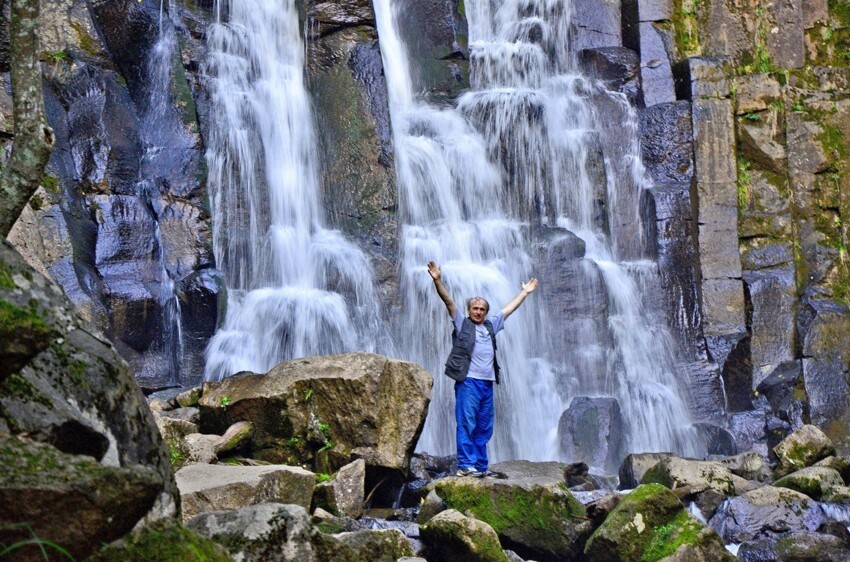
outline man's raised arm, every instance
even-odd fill
[[[506,319],[521,305],[528,295],[536,289],[538,282],[537,278],[531,278],[527,283],[521,283],[521,291],[508,303],[502,309],[503,318]]]
[[[447,289],[441,279],[441,270],[434,261],[429,261],[427,265],[428,272],[432,278],[438,294],[441,299],[445,304],[451,318],[453,319],[457,310],[457,307],[449,294]]]

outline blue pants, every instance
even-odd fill
[[[458,464],[460,470],[473,467],[480,471],[486,471],[488,467],[488,459],[486,447],[493,433],[494,419],[494,401],[493,382],[476,379],[467,377],[463,382],[457,382],[455,386],[457,433],[457,442]]]

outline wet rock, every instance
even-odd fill
[[[284,361],[265,375],[246,374],[230,377],[220,382],[205,382],[199,404],[203,430],[216,432],[236,421],[247,420],[254,424],[253,447],[268,450],[270,455],[290,455],[292,439],[297,438],[299,444],[316,443],[316,450],[332,440],[335,464],[342,466],[355,458],[362,458],[371,466],[399,469],[406,467],[423,424],[433,382],[431,376],[414,364],[364,352]],[[310,462],[312,453],[306,450],[303,462]]]
[[[507,479],[477,479],[448,477],[436,483],[436,492],[446,502],[447,506],[489,524],[497,533],[502,544],[526,558],[553,558],[568,559],[578,553],[585,530],[579,518],[584,516],[585,508],[562,486],[563,480],[559,463],[532,463],[525,461],[495,464],[492,469],[505,474]],[[524,514],[520,519],[513,515],[520,508]]]
[[[4,468],[0,477],[0,535],[4,544],[33,538],[29,533],[59,545],[79,559],[85,558],[101,546],[126,534],[153,506],[163,487],[163,477],[153,468],[137,465],[124,467],[102,465],[90,456],[64,454],[51,445],[16,437],[0,438],[0,463]],[[19,549],[11,555],[20,559],[38,559],[38,548]],[[22,523],[29,524],[24,534],[15,528]]]
[[[749,541],[761,536],[769,536],[796,530],[815,531],[824,519],[821,508],[812,500],[803,494],[788,489],[765,486],[738,497],[730,498],[710,521],[710,525],[720,533],[725,543]]]
[[[789,423],[793,427],[799,427],[803,425],[804,400],[800,398],[805,398],[802,386],[802,362],[797,360],[781,363],[767,376],[761,381],[756,390],[767,398],[773,412],[781,419]]]
[[[697,100],[705,98],[724,98],[728,96],[732,85],[728,77],[734,75],[729,60],[723,57],[690,57],[675,66],[674,70],[677,98],[688,100]]]
[[[358,0],[352,1],[322,1],[310,3],[308,10],[308,18],[318,23],[320,27],[316,34],[327,34],[337,31],[341,28],[360,25],[374,25],[375,21],[374,13],[369,2]]]
[[[201,513],[233,509],[270,501],[300,505],[306,509],[310,507],[316,475],[301,468],[282,465],[242,466],[233,466],[202,464],[192,464],[180,469],[176,474],[176,481],[181,494],[183,520],[187,521]]]
[[[673,2],[670,0],[626,0],[623,4],[623,14],[624,28],[631,25],[635,22],[660,21],[672,19],[673,13]]]
[[[770,268],[789,264],[793,262],[793,251],[790,243],[784,242],[773,242],[760,246],[752,246],[742,253],[742,267],[746,270],[756,270]]]
[[[491,526],[474,518],[465,516],[452,508],[435,516],[425,525],[420,530],[421,536],[429,557],[450,562],[487,562],[508,561],[501,548],[498,536]]]
[[[366,464],[361,458],[340,469],[331,479],[316,486],[312,505],[321,507],[336,515],[343,516],[359,517],[363,511]]]
[[[672,489],[685,487],[689,488],[691,494],[698,494],[703,491],[714,490],[728,496],[735,495],[735,478],[740,478],[733,475],[728,467],[719,462],[682,459],[675,457],[671,457],[662,460],[647,471],[641,480],[641,484],[657,483]]]
[[[821,562],[846,562],[848,555],[848,544],[839,538],[828,534],[816,533],[799,532],[792,533],[777,540],[774,549],[778,560],[782,562],[789,562],[809,560]]]
[[[718,462],[720,462],[729,468],[732,473],[747,480],[755,480],[761,482],[765,482],[771,479],[772,475],[770,469],[761,455],[754,451],[750,451],[722,459]]]
[[[641,156],[651,178],[657,182],[689,182],[693,175],[693,138],[691,118],[691,106],[686,100],[667,103],[661,103],[638,111],[641,136]]]
[[[265,561],[274,562],[292,560],[311,562],[316,560],[311,541],[312,530],[308,513],[302,506],[276,503],[262,503],[230,511],[217,511],[198,515],[187,522],[186,527],[223,545],[231,555],[237,556],[242,560],[257,562]]]
[[[696,423],[694,426],[700,436],[700,441],[706,444],[706,452],[710,455],[733,455],[737,453],[737,446],[734,436],[724,429],[715,425],[706,423]]]
[[[647,108],[657,104],[672,102],[676,100],[675,88],[671,66],[662,33],[652,22],[640,22],[639,27],[639,45],[626,44],[639,52],[641,62],[640,79],[644,103]]]
[[[639,453],[637,454],[629,454],[623,461],[619,470],[620,489],[632,489],[637,487],[640,483],[647,471],[663,460],[676,456],[672,453]]]
[[[633,106],[642,105],[642,99],[638,81],[638,73],[640,65],[639,55],[633,50],[623,47],[598,47],[600,48],[584,49],[579,52],[579,60],[585,73],[604,82],[607,89],[624,93]]]
[[[623,444],[620,437],[624,434],[624,425],[618,403],[612,398],[575,397],[560,418],[558,431],[562,457],[576,461],[581,461],[602,469],[612,471],[617,467],[622,454]]]
[[[819,500],[828,494],[833,487],[838,486],[844,486],[844,482],[837,470],[831,468],[810,466],[796,471],[781,478],[773,483],[774,486],[786,488],[794,490],[804,494],[815,500]]]
[[[812,466],[830,468],[838,471],[845,483],[850,482],[850,459],[842,456],[831,456],[817,462]]]
[[[185,277],[177,284],[175,295],[181,304],[180,311],[184,353],[181,364],[180,385],[189,387],[200,384],[203,377],[205,359],[204,354],[207,344],[215,332],[216,326],[220,325],[219,317],[224,314],[226,302],[225,284],[221,272],[211,268],[203,268]]]
[[[731,433],[735,436],[739,450],[749,450],[754,448],[757,443],[763,443],[766,438],[766,414],[762,411],[753,410],[753,411],[738,412],[734,413],[729,416],[729,428]],[[766,456],[767,452],[765,449],[764,453]]]
[[[818,461],[835,454],[835,449],[833,444],[827,436],[818,428],[812,425],[804,425],[781,441],[773,450],[778,460],[778,465],[775,470],[777,475],[782,476],[812,465]]]
[[[435,490],[431,490],[421,503],[419,514],[417,517],[417,522],[421,525],[425,524],[433,517],[447,508],[446,503],[437,494]]]
[[[719,536],[687,512],[682,504],[671,491],[658,484],[649,484],[641,486],[623,498],[601,526],[595,531],[588,541],[584,551],[588,558],[594,560],[630,561],[643,558],[659,559],[676,554],[680,548],[694,551],[694,557],[698,553],[706,559],[735,560],[725,550]],[[661,526],[665,529],[663,539],[658,536]]]
[[[621,9],[620,2],[614,2],[607,0],[603,2],[597,2],[589,0],[581,0],[573,4],[572,24],[575,28],[575,33],[572,45],[576,50],[600,47],[621,46]]]
[[[751,329],[750,348],[753,373],[752,378],[752,388],[755,389],[783,363],[794,359],[795,351],[795,319],[793,309],[796,298],[796,282],[793,265],[769,270],[749,271],[743,274],[750,306],[752,311],[750,317]]]

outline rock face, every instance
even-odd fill
[[[588,463],[593,466],[612,471],[616,468],[622,455],[623,445],[620,438],[624,434],[623,423],[618,403],[612,398],[600,398],[576,397],[561,417],[559,428],[562,456],[567,458]]]
[[[306,454],[324,447],[333,466],[337,468],[356,458],[361,458],[370,466],[401,469],[406,467],[424,423],[433,382],[431,376],[416,365],[371,354],[352,354],[299,359],[282,363],[265,375],[244,374],[213,383],[205,383],[199,405],[204,425],[217,432],[237,421],[248,420],[254,424],[253,445],[267,457],[286,462],[292,453]]]
[[[234,466],[203,464],[193,464],[180,469],[175,476],[181,494],[183,520],[187,521],[200,513],[233,509],[265,502],[289,503],[302,506],[306,509],[310,507],[315,483],[315,474],[298,467],[269,465],[259,466]]]
[[[0,433],[7,447],[32,448],[45,460],[43,466],[26,455],[2,464],[18,471],[14,481],[6,481],[3,489],[13,494],[2,502],[8,509],[1,518],[3,525],[28,522],[36,533],[84,556],[100,545],[100,541],[116,539],[147,514],[151,519],[176,515],[178,503],[168,455],[146,403],[127,366],[107,340],[77,315],[71,302],[62,294],[61,289],[25,264],[23,259],[5,240],[0,243],[0,309],[4,348],[0,362],[5,368],[0,377]],[[87,517],[81,504],[57,512],[50,502],[67,501],[46,474],[58,477],[66,498],[76,497],[95,506]],[[33,482],[32,501],[27,507],[13,491],[30,477]],[[86,520],[86,527],[71,524]],[[111,510],[122,511],[118,519]],[[31,442],[19,441],[16,436],[24,437]],[[49,468],[42,479],[38,473]]]

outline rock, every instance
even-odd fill
[[[641,157],[651,178],[657,182],[689,182],[694,174],[693,159],[693,135],[691,117],[691,103],[682,100],[666,103],[660,103],[638,111],[641,139]]]
[[[731,470],[720,462],[691,460],[674,457],[670,457],[662,460],[647,471],[641,480],[641,484],[657,483],[672,489],[686,487],[690,489],[690,493],[697,494],[706,490],[714,490],[728,496],[735,495],[735,487]]]
[[[245,446],[250,439],[253,429],[253,423],[246,421],[242,421],[234,424],[228,428],[218,441],[213,444],[213,451],[217,457],[226,453],[235,451]]]
[[[216,462],[218,458],[215,451],[215,446],[221,441],[221,436],[195,433],[184,437],[183,442],[186,453],[186,464],[212,464]]]
[[[745,124],[740,124],[738,130],[739,139],[741,143],[741,149],[746,157],[754,163],[764,167],[764,169],[783,175],[787,172],[787,155],[785,147],[774,139],[773,131],[767,126],[760,126]]]
[[[49,346],[33,357],[15,372],[0,377],[0,428],[13,435],[25,434],[32,440],[51,444],[64,453],[75,455],[87,455],[105,467],[131,470],[150,468],[160,475],[159,493],[153,509],[148,515],[151,520],[177,514],[176,490],[167,451],[143,395],[126,365],[106,339],[74,312],[74,307],[57,285],[30,269],[7,242],[0,243],[0,308],[4,317],[1,325],[24,333],[28,324],[45,326],[51,334]],[[54,511],[52,523],[69,525],[73,519],[66,519]],[[13,361],[0,352],[0,365],[9,366]],[[12,341],[15,337],[7,336],[4,341]]]
[[[419,513],[417,517],[417,523],[423,525],[436,515],[447,508],[446,503],[437,494],[435,490],[431,490],[423,500],[420,506]]]
[[[206,382],[199,404],[205,431],[217,431],[237,421],[248,420],[254,424],[253,442],[255,449],[268,449],[270,457],[285,460],[294,440],[302,444],[313,441],[316,450],[331,441],[340,467],[356,457],[366,460],[367,465],[399,469],[406,467],[422,428],[433,382],[430,375],[414,364],[365,353],[348,354],[299,359],[283,362],[265,375],[246,374],[230,377],[220,382]]]
[[[774,65],[783,68],[799,68],[805,64],[804,32],[802,0],[787,0],[780,2],[776,2],[765,9],[770,27],[781,29],[781,33],[768,33],[765,39],[765,46],[771,57]]]
[[[315,481],[314,474],[301,468],[277,465],[251,466],[233,466],[202,464],[194,464],[183,467],[176,474],[177,485],[181,492],[183,521],[187,521],[200,513],[239,508],[265,502],[289,503],[299,505],[306,509],[310,508]]]
[[[575,397],[560,418],[558,430],[562,458],[584,462],[604,470],[613,471],[617,466],[624,450],[621,436],[625,434],[623,422],[619,406],[615,398],[605,398]]]
[[[802,365],[800,360],[782,362],[766,377],[759,384],[756,390],[767,399],[773,411],[779,418],[784,420],[794,427],[802,426],[804,392],[802,392]]]
[[[775,471],[777,475],[782,476],[814,464],[818,461],[835,454],[835,448],[827,436],[818,428],[812,425],[804,425],[780,442],[773,450],[778,460],[778,465]]]
[[[686,511],[683,505],[671,491],[658,484],[642,485],[623,498],[601,526],[593,533],[584,549],[585,555],[592,560],[606,560],[627,562],[640,559],[658,560],[674,554],[684,545],[688,551],[692,549],[704,556],[718,557],[722,560],[734,560],[725,550],[718,536]]]
[[[740,115],[748,113],[762,111],[768,108],[770,103],[781,99],[780,85],[778,81],[770,75],[760,74],[739,76],[734,80],[737,87],[735,95],[736,113]]]
[[[175,562],[179,561],[194,562],[224,562],[233,560],[222,546],[182,526],[179,522],[169,519],[163,519],[136,530],[119,542],[106,546],[94,556],[87,559],[91,562],[122,562],[130,560],[143,560],[147,562]]]
[[[628,455],[623,461],[620,467],[619,472],[620,489],[632,489],[640,485],[642,479],[647,471],[663,460],[675,457],[674,453],[638,453]]]
[[[671,66],[664,40],[663,32],[651,22],[639,22],[639,43],[637,47],[641,60],[641,66],[640,77],[645,107],[649,107],[659,104],[672,102],[676,100],[675,88]]]
[[[756,270],[785,265],[789,264],[793,262],[793,254],[791,245],[784,242],[777,242],[773,243],[768,243],[762,246],[751,246],[747,248],[746,252],[742,253],[742,266],[744,270]]]
[[[701,422],[693,424],[700,438],[700,441],[706,444],[706,452],[710,455],[732,455],[736,454],[738,450],[734,436],[724,429],[715,425]]]
[[[397,528],[388,530],[347,532],[334,535],[319,534],[314,536],[314,550],[317,561],[334,560],[349,560],[383,562],[395,562],[400,558],[406,556],[412,556],[413,552],[405,536]]]
[[[848,544],[839,538],[828,534],[803,532],[795,532],[777,539],[774,549],[777,555],[777,560],[784,562],[804,561],[808,560],[822,562],[846,562],[848,558]]]
[[[597,526],[603,522],[614,508],[618,505],[621,499],[621,495],[604,491],[598,491],[594,492],[588,492],[575,494],[577,498],[585,505],[587,511],[587,515]],[[598,493],[603,494],[586,503],[581,496],[584,494],[596,494]]]
[[[363,511],[366,464],[361,458],[340,469],[331,479],[316,486],[313,499],[313,505],[322,507],[335,515],[343,516],[360,517]]]
[[[428,557],[449,562],[506,562],[507,558],[502,550],[498,536],[491,526],[471,517],[467,517],[452,508],[435,516],[425,525],[420,530],[422,540],[427,550]]]
[[[638,83],[639,55],[631,49],[620,47],[598,47],[600,48],[583,49],[578,54],[580,63],[585,73],[604,82],[607,89],[624,93],[632,105],[642,105],[641,93]]]
[[[255,562],[281,562],[286,561],[313,562],[317,560],[314,554],[311,539],[313,533],[307,511],[301,506],[276,503],[261,503],[231,511],[217,511],[198,515],[187,522],[186,527],[203,536],[207,537],[224,546],[230,554],[240,560]]]
[[[0,541],[5,545],[37,537],[58,544],[80,560],[86,558],[103,544],[118,539],[131,530],[137,522],[151,510],[163,487],[163,477],[155,469],[139,465],[123,467],[102,465],[89,456],[64,454],[50,445],[17,437],[2,437],[0,441],[0,464],[5,468],[0,473]],[[35,545],[30,549],[23,549],[11,555],[16,559],[39,559],[38,550]],[[17,527],[23,523],[28,524],[26,529]]]
[[[837,486],[844,486],[845,483],[838,472],[831,468],[811,466],[798,470],[779,479],[773,483],[773,486],[791,489],[804,494],[815,500],[820,500],[823,496],[827,495],[832,487]]]
[[[572,49],[579,50],[588,48],[607,47],[616,47],[621,46],[621,7],[619,2],[596,2],[588,0],[580,0],[572,5],[573,12],[571,22],[575,29],[575,34],[570,45]]]
[[[812,466],[830,468],[838,471],[845,483],[850,482],[850,459],[842,456],[831,456],[817,462]]]
[[[821,508],[812,500],[803,494],[789,489],[766,486],[737,497],[730,498],[709,521],[710,525],[720,533],[725,543],[738,543],[751,540],[759,536],[774,535],[796,530],[816,530],[824,519]]]
[[[729,60],[724,57],[690,57],[677,64],[674,69],[677,98],[687,100],[697,100],[705,98],[724,98],[729,96],[732,85],[728,77],[734,75]]]
[[[580,520],[585,514],[585,508],[564,487],[559,463],[532,463],[525,461],[515,461],[508,463],[500,463],[490,468],[506,475],[507,479],[475,479],[450,477],[436,482],[436,492],[446,503],[449,509],[457,510],[488,524],[496,531],[503,545],[515,550],[523,557],[568,559],[578,554],[585,529]]]
[[[177,403],[183,408],[188,408],[197,406],[202,392],[202,387],[196,387],[184,391],[178,394],[176,398]]]
[[[750,451],[725,458],[718,461],[728,468],[732,473],[742,478],[749,480],[755,480],[761,482],[765,482],[771,479],[772,473],[762,457],[756,451]]]
[[[794,266],[788,266],[766,270],[744,272],[744,280],[752,311],[750,320],[751,330],[750,347],[752,366],[752,389],[757,389],[761,383],[785,362],[792,361],[795,355],[795,320],[793,306],[796,299],[796,286]]]

